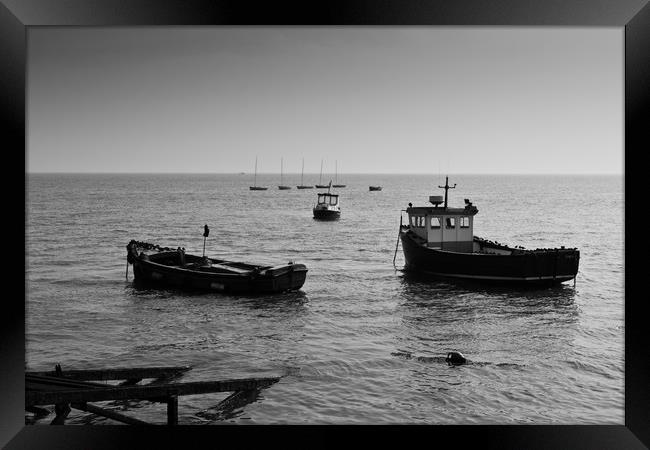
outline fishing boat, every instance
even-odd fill
[[[335,184],[332,185],[332,187],[339,188],[344,188],[347,186],[344,184],[338,184],[338,168],[337,161],[335,161]]]
[[[408,224],[403,225],[400,218],[399,238],[397,244],[401,241],[405,260],[405,271],[418,272],[451,279],[462,279],[509,284],[536,285],[552,285],[575,279],[578,271],[580,252],[575,248],[548,248],[526,249],[520,246],[513,247],[488,240],[473,235],[474,218],[478,210],[469,199],[465,199],[465,206],[461,208],[448,208],[448,190],[457,186],[449,186],[447,176],[445,186],[438,186],[445,189],[444,206],[442,196],[430,196],[429,200],[432,206],[414,206],[410,202],[407,209],[401,211],[408,213]]]
[[[183,248],[174,249],[132,240],[127,244],[127,277],[128,275],[128,264],[132,264],[136,282],[195,290],[202,290],[226,293],[276,293],[297,290],[303,286],[308,270],[305,265],[292,263],[273,266],[243,263],[186,254]]]
[[[283,185],[283,160],[281,157],[281,183],[278,187],[279,190],[287,190],[291,189],[291,186]]]
[[[338,195],[330,193],[330,189],[332,185],[330,180],[327,193],[318,193],[317,202],[313,208],[313,215],[315,219],[322,220],[334,220],[339,219],[341,214]]]
[[[381,191],[382,189],[382,187],[380,186],[369,186],[369,191]]]
[[[252,190],[266,190],[269,188],[265,187],[259,186],[256,185],[257,167],[257,158],[256,156],[255,165],[254,186],[250,186],[249,189]]]
[[[299,189],[311,189],[315,186],[309,185],[305,185],[303,184],[304,170],[304,159],[303,157],[302,164],[301,183],[301,184],[296,187]]]
[[[316,184],[315,187],[318,188],[327,188],[330,186],[328,185],[323,185],[322,182],[322,176],[323,164],[323,160],[321,160],[321,166],[320,171],[319,184]]]

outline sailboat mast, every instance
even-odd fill
[[[305,184],[303,183],[304,171],[304,157],[302,161],[302,165],[301,182],[301,186]]]
[[[319,180],[319,184],[322,184],[322,174],[323,164],[323,160],[321,160],[320,176]]]
[[[256,186],[256,182],[257,168],[257,157],[256,155],[255,169],[254,182],[254,186]]]
[[[283,158],[281,158],[281,185],[283,185]]]

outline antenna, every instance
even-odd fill
[[[456,182],[453,186],[449,186],[448,183],[448,176],[446,176],[446,181],[445,186],[438,186],[439,188],[443,188],[445,189],[445,193],[444,208],[446,209],[448,205],[448,189],[454,189],[456,186]]]

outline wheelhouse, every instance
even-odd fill
[[[338,206],[339,201],[338,198],[338,194],[322,193],[318,193],[317,205],[328,206]]]
[[[451,208],[440,205],[441,201],[439,196],[431,196],[430,201],[434,206],[425,206],[415,207],[410,205],[406,210],[409,218],[408,227],[412,232],[426,242],[427,247],[441,250],[470,253],[474,250],[473,235],[473,218],[479,210],[466,199],[464,208]]]

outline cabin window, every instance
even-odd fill
[[[441,224],[440,219],[439,217],[431,217],[430,220],[431,220],[431,224],[430,225],[431,229],[437,229],[441,228]]]
[[[455,217],[449,217],[447,218],[446,219],[446,228],[450,228],[451,229],[455,228]]]
[[[463,228],[469,228],[470,224],[470,222],[469,217],[461,217],[460,220],[460,227]]]
[[[330,205],[336,205],[338,202],[338,198],[336,197],[330,197]]]
[[[418,228],[424,228],[425,226],[425,216],[411,216],[410,218],[411,226]]]

